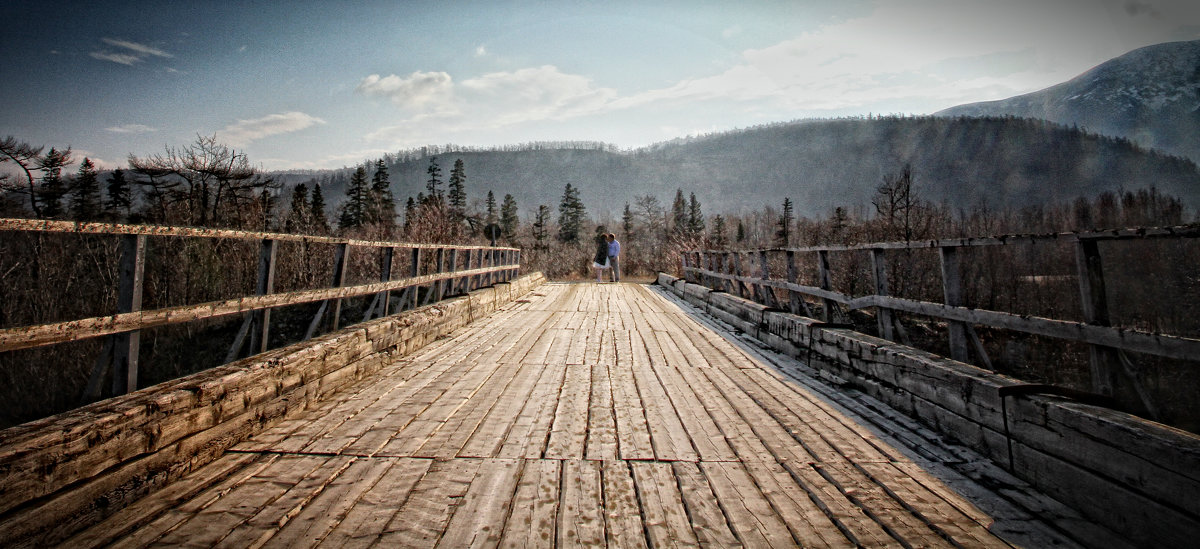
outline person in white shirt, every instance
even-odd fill
[[[612,282],[620,282],[620,276],[619,257],[621,249],[620,243],[616,238],[616,234],[610,233],[606,237],[608,244],[608,251],[607,251],[609,267],[612,272]]]

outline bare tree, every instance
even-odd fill
[[[185,222],[202,226],[221,224],[241,225],[244,221],[238,214],[241,209],[254,204],[261,197],[261,191],[275,188],[277,184],[251,166],[246,155],[218,142],[215,137],[198,135],[195,142],[179,149],[169,147],[162,153],[143,158],[130,155],[129,163],[134,172],[145,179],[138,179],[137,183],[147,187],[147,195],[153,201],[159,201],[158,210],[165,214],[169,206],[182,205]]]
[[[0,180],[0,189],[12,192],[18,192],[29,196],[31,209],[36,217],[42,217],[41,210],[38,204],[35,189],[35,180],[32,174],[32,170],[36,169],[39,164],[43,147],[35,147],[23,141],[18,141],[14,136],[8,136],[0,141],[0,164],[12,160],[25,173],[27,188],[22,190],[19,178],[14,185],[5,180]]]

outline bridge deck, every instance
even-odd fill
[[[986,528],[993,520],[897,449],[750,350],[705,325],[664,295],[641,285],[549,284],[492,317],[399,360],[323,405],[239,445],[225,456],[76,536],[68,545],[259,546],[600,546],[629,547],[675,545],[736,546],[1008,546]]]

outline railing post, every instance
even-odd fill
[[[420,275],[421,248],[415,246],[411,251],[411,256],[410,277],[414,278]],[[418,304],[419,285],[411,285],[406,288],[405,295],[411,294],[411,308],[416,308]],[[405,303],[409,302],[406,298]]]
[[[738,296],[744,298],[746,297],[746,289],[741,279],[743,277],[742,260],[742,252],[734,252],[734,260],[735,276],[739,277],[735,282],[735,288],[736,286]]]
[[[795,261],[795,254],[793,250],[786,250],[786,275],[788,284],[798,284],[798,274]],[[791,289],[786,292],[789,298],[789,312],[792,314],[799,314],[801,310],[800,301],[802,298],[799,293]]]
[[[764,284],[759,284],[757,287],[759,296],[762,304],[771,307],[775,307],[774,292],[772,288]],[[759,263],[760,279],[765,281],[770,279],[769,270],[768,252],[765,250],[759,250]]]
[[[520,276],[520,272],[521,250],[515,250],[514,261],[513,276],[516,277]]]
[[[1077,244],[1076,250],[1077,268],[1083,317],[1085,323],[1102,326],[1110,326],[1110,320],[1106,297],[1106,291],[1100,252],[1096,241],[1080,239]],[[1114,355],[1111,348],[1090,344],[1089,349],[1092,383],[1094,392],[1107,396],[1113,396],[1116,385],[1116,373]]]
[[[720,268],[719,272],[727,277],[731,274],[732,268],[728,251],[722,251],[720,254]],[[734,288],[731,284],[729,278],[721,277],[720,282],[722,291],[729,292]]]
[[[119,272],[118,313],[127,313],[141,310],[142,304],[146,240],[146,235],[124,235],[122,239],[122,248]],[[137,390],[138,366],[140,347],[140,329],[118,334],[114,346],[112,387],[114,396],[123,394]]]
[[[962,306],[962,290],[959,260],[956,247],[945,246],[940,248],[941,267],[944,295],[944,304],[948,306]],[[966,363],[969,359],[967,328],[965,323],[958,321],[948,321],[950,353],[952,359]]]
[[[261,244],[258,277],[256,295],[266,295],[274,292],[274,287],[277,241],[270,239],[264,239]],[[257,330],[251,340],[251,355],[267,351],[269,347],[269,329],[271,313],[271,309],[267,308],[254,313]]]
[[[444,272],[445,264],[445,248],[438,247],[436,251],[435,258],[435,273],[440,274]],[[443,285],[443,281],[438,281],[431,285],[432,295],[434,295],[434,301],[440,301],[444,298]]]
[[[828,291],[832,291],[831,275],[827,250],[820,250],[817,252],[818,266],[818,282],[821,289]],[[823,316],[822,320],[827,323],[834,322],[834,317],[833,312],[835,305],[832,299],[823,298]]]
[[[394,257],[395,247],[387,247],[383,249],[381,269],[381,282],[390,282],[392,275],[392,268]],[[382,312],[379,316],[383,317],[387,316],[391,313],[390,304],[391,290],[380,293]]]
[[[874,293],[878,296],[888,296],[888,277],[886,261],[883,249],[876,248],[870,250],[870,258],[872,269],[872,277],[874,285]],[[876,307],[877,324],[879,336],[884,339],[893,340],[892,311],[881,305]]]
[[[349,247],[347,243],[342,243],[337,245],[335,256],[334,274],[332,287],[340,287],[344,284],[346,265],[349,260]],[[332,315],[332,324],[331,331],[335,331],[339,328],[342,299],[334,300]]]
[[[448,266],[447,272],[453,273],[457,271],[457,256],[458,248],[451,248],[449,251],[447,264]],[[457,292],[457,281],[454,277],[443,281],[443,286],[448,287],[448,295],[455,295]]]

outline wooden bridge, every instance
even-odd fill
[[[516,268],[507,260],[489,268],[475,266],[338,291],[363,295],[446,282],[449,298],[387,316],[0,433],[0,545],[251,547],[681,546],[818,547],[1184,546],[1195,534],[1200,442],[1195,436],[1113,412],[1044,396],[1013,401],[1001,419],[971,409],[998,410],[1005,400],[980,388],[1013,385],[999,376],[662,275],[657,285],[544,283],[539,274],[498,277],[486,286],[467,279]],[[918,420],[897,411],[848,371],[858,363],[890,368],[890,391],[906,390]],[[1063,481],[1044,478],[1068,469],[1085,498],[1109,483],[1099,505],[1129,516],[1111,522],[1061,492]],[[1094,441],[1078,449],[1067,427],[1088,421]],[[1046,449],[1045,429],[1058,434],[1060,450]],[[920,387],[902,377],[916,366],[924,378]],[[1139,454],[1141,462],[1113,460],[1116,454]],[[1096,460],[1112,462],[1125,473],[1108,472]],[[973,420],[979,439],[962,435]],[[807,341],[804,352],[788,346]]]

